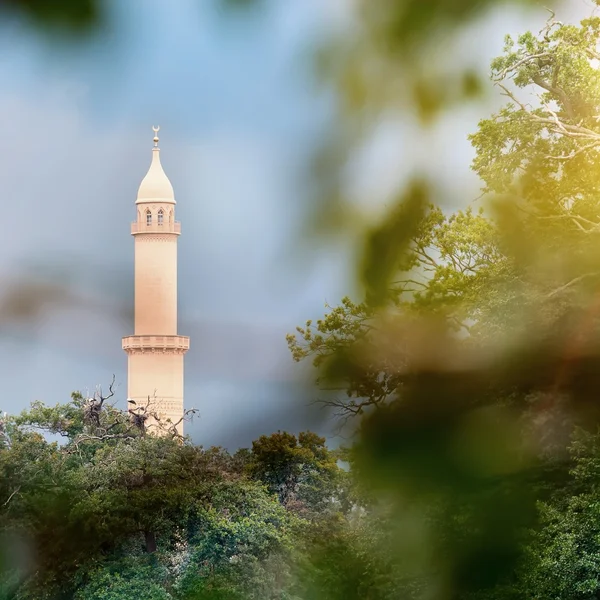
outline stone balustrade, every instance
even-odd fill
[[[150,224],[146,224],[145,222],[136,222],[131,222],[131,234],[134,235],[142,233],[170,233],[180,235],[181,231],[181,226],[180,222],[176,221],[172,223],[164,222],[166,223],[160,224],[154,222]]]
[[[186,336],[146,336],[148,335],[138,336],[135,335],[126,337],[122,339],[122,348],[127,352],[166,352],[170,351],[183,352],[188,352],[190,345],[190,339]]]

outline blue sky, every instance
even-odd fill
[[[302,385],[304,370],[290,362],[284,335],[306,319],[321,315],[326,301],[334,303],[352,288],[350,267],[342,247],[319,247],[302,266],[293,254],[305,256],[314,239],[296,250],[293,240],[305,210],[309,186],[305,161],[331,115],[328,95],[318,91],[309,73],[309,53],[320,38],[344,25],[347,0],[267,0],[267,10],[248,21],[218,13],[212,0],[132,0],[111,3],[111,30],[82,48],[54,50],[15,23],[0,27],[0,110],[0,173],[5,224],[0,242],[0,273],[6,289],[28,278],[63,283],[86,298],[57,310],[51,305],[38,321],[8,320],[0,305],[0,359],[4,368],[2,410],[18,411],[37,399],[52,403],[66,400],[71,391],[108,383],[115,372],[122,404],[126,395],[126,358],[119,340],[132,331],[133,241],[128,232],[137,188],[150,163],[153,123],[161,126],[162,163],[175,189],[183,233],[179,242],[180,333],[192,336],[192,348],[186,358],[186,405],[199,407],[201,416],[189,430],[197,442],[234,447],[277,429],[327,428],[304,409],[315,393]],[[438,178],[464,190],[456,205],[475,195],[478,183],[468,171],[472,154],[466,136],[495,103],[493,97],[476,111],[470,108],[440,123],[430,134],[440,140],[438,162],[423,154],[428,146],[410,121],[383,127],[361,161],[361,177],[350,180],[358,196],[378,190],[382,197],[421,161],[437,164]],[[540,19],[515,10],[490,14],[480,26],[465,33],[464,48],[475,48],[482,69],[501,50],[504,33],[539,26]],[[572,0],[565,18],[589,11],[589,1]]]

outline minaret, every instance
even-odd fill
[[[151,165],[139,188],[136,201],[137,219],[131,226],[131,233],[134,237],[135,259],[135,316],[134,335],[123,338],[122,346],[128,356],[128,389],[129,411],[146,407],[150,396],[151,410],[159,414],[162,422],[170,419],[173,424],[180,423],[177,427],[179,433],[183,434],[184,355],[189,348],[189,338],[177,335],[177,243],[180,232],[180,223],[175,221],[175,201],[173,188],[161,165],[158,133],[159,127],[154,127],[154,145]],[[146,423],[151,433],[154,428],[152,419]]]

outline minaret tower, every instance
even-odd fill
[[[139,188],[136,201],[137,219],[131,226],[131,233],[134,237],[135,259],[135,316],[134,335],[123,338],[122,346],[128,356],[128,397],[130,410],[146,406],[150,397],[151,410],[159,414],[162,422],[170,419],[183,434],[184,356],[189,348],[189,338],[177,335],[177,243],[180,232],[180,223],[175,221],[175,200],[173,188],[161,165],[158,134],[159,128],[154,126],[155,137],[151,165]],[[151,419],[147,424],[151,433],[153,429]]]

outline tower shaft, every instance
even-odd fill
[[[143,233],[135,235],[135,335],[177,335],[177,235],[165,233]]]

